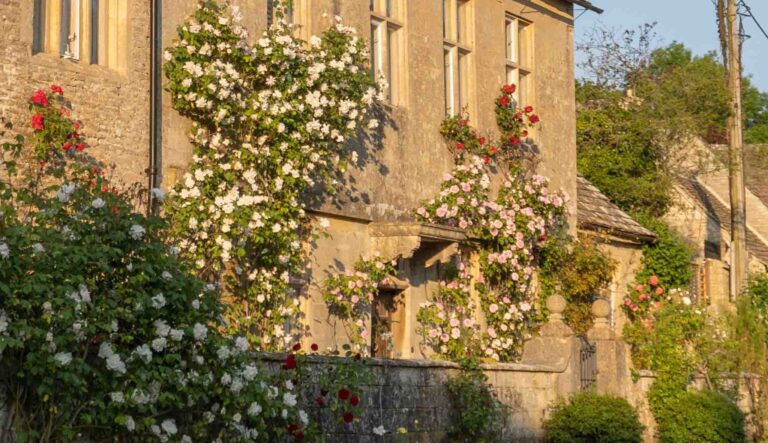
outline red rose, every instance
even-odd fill
[[[465,145],[464,144],[459,142],[460,143],[456,143],[456,146],[457,150],[463,150],[465,149]]]
[[[82,152],[84,150],[85,146],[83,143],[80,143],[76,145],[76,150]]]
[[[114,215],[118,215],[119,210],[117,209],[119,208],[115,207],[113,209],[113,213]]]
[[[484,145],[486,141],[485,137],[482,137],[482,136],[478,138],[478,141],[480,145]]]
[[[313,352],[317,352],[319,348],[317,344],[313,343],[312,345],[311,343],[311,349]]]
[[[505,95],[506,96],[502,96],[499,100],[499,105],[504,106],[508,106],[510,102],[509,98]]]
[[[69,142],[65,142],[63,146],[63,150],[68,151],[72,146]]]
[[[358,396],[353,396],[350,398],[350,402],[353,406],[357,406],[360,402],[360,400]]]
[[[299,351],[301,348],[301,344],[299,343],[297,343],[291,348],[295,351]]]
[[[524,112],[526,113],[530,113],[533,112],[533,107],[529,105],[524,108]]]
[[[53,92],[55,92],[60,95],[63,95],[63,90],[60,86],[53,84],[50,87]]]
[[[488,151],[490,155],[494,155],[498,150],[498,148],[494,146],[491,146]]]
[[[483,157],[483,161],[486,165],[487,164],[490,162],[490,157],[486,156]]]
[[[512,94],[514,93],[516,89],[516,85],[512,84],[505,84],[503,87],[503,91],[507,94]]]
[[[343,415],[343,419],[345,423],[350,423],[352,422],[354,418],[353,414],[349,412],[345,412]]]
[[[338,397],[342,400],[346,400],[348,399],[350,395],[350,391],[345,388],[343,388],[338,391]]]
[[[516,136],[514,136],[510,138],[510,143],[514,145],[518,145],[520,142],[520,138]]]
[[[323,407],[325,405],[325,401],[323,397],[322,396],[318,396],[315,400],[315,402],[319,407]]]
[[[81,129],[80,128],[80,123],[78,122],[73,122],[73,126],[75,130]]]
[[[529,133],[528,132],[527,130],[523,130],[521,133],[522,138],[523,137],[527,137]]]
[[[34,95],[30,99],[33,104],[44,107],[48,107],[49,103],[49,102],[45,94],[42,90],[37,90]]]
[[[541,120],[540,119],[536,114],[532,114],[534,115],[529,116],[529,121],[532,123],[537,123]]]
[[[295,433],[299,431],[299,425],[297,424],[292,424],[288,426],[288,430],[289,434],[294,435],[295,435]]]
[[[296,367],[296,362],[295,355],[290,353],[287,357],[285,362],[282,367],[287,370],[295,369]]]
[[[32,117],[31,121],[31,125],[34,129],[39,131],[44,129],[44,123],[43,125],[44,118],[39,112]]]

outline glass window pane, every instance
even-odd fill
[[[518,26],[518,56],[517,60],[521,65],[526,66],[530,66],[528,37],[529,33],[529,24],[528,24],[519,21]]]
[[[388,84],[387,97],[389,101],[394,103],[395,99],[397,96],[397,80],[396,76],[398,71],[397,60],[398,52],[398,28],[388,27],[387,30],[387,59],[386,76]]]
[[[516,25],[516,21],[514,18],[508,17],[506,21],[506,58],[511,61],[515,61],[516,55],[516,33],[515,29]]]
[[[469,106],[469,88],[471,72],[470,71],[470,54],[462,51],[458,51],[458,82],[457,80],[459,102],[457,108],[457,112],[462,112],[465,108]]]
[[[454,98],[453,75],[453,71],[452,52],[451,48],[444,48],[444,82],[445,88],[444,93],[446,114],[450,116],[454,114]]]
[[[378,32],[379,22],[372,20],[371,23],[371,32],[370,41],[371,47],[370,51],[371,57],[371,74],[375,81],[378,77],[378,73],[380,64],[379,49],[380,41],[378,37]]]

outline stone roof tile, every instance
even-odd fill
[[[577,210],[578,226],[583,229],[605,231],[615,236],[643,242],[653,241],[657,238],[656,234],[642,226],[614,204],[584,177],[577,176]]]

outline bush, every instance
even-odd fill
[[[574,238],[563,231],[548,238],[541,251],[540,266],[541,291],[543,299],[557,293],[566,298],[565,322],[578,334],[586,334],[593,324],[592,304],[608,286],[612,279],[616,263],[610,256],[600,250],[597,240],[586,236]]]
[[[637,274],[637,281],[646,282],[652,276],[657,276],[661,285],[667,290],[687,288],[693,275],[691,265],[691,261],[695,251],[690,242],[662,221],[652,217],[637,215],[638,221],[644,226],[658,235],[657,243],[643,246],[642,270]]]
[[[223,308],[216,285],[202,283],[168,243],[168,225],[163,218],[138,214],[130,202],[136,195],[118,190],[88,156],[80,123],[70,119],[71,107],[55,84],[49,92],[37,91],[30,101],[33,131],[28,144],[20,135],[0,145],[0,267],[0,398],[7,399],[9,415],[2,424],[11,430],[10,441],[266,441],[320,438],[316,425],[298,403],[301,380],[320,380],[310,385],[321,393],[340,392],[321,400],[347,422],[353,421],[361,404],[356,385],[366,376],[359,359],[317,376],[293,353],[288,356],[277,375],[256,365],[247,338],[223,335]],[[21,162],[28,153],[35,162]],[[163,197],[159,190],[152,190],[157,198]]]
[[[685,443],[689,442],[710,443],[733,443],[746,441],[744,415],[732,401],[725,395],[710,390],[686,392],[670,402],[668,408],[655,413],[658,429],[659,441],[663,443]]]
[[[636,411],[626,400],[615,396],[601,395],[591,392],[574,394],[567,402],[563,401],[556,405],[551,416],[544,424],[549,441],[555,443],[562,442],[572,443],[585,442],[616,443],[641,441],[644,428],[639,421]]]
[[[452,406],[456,415],[453,420],[454,424],[450,433],[454,441],[471,443],[496,442],[500,440],[505,425],[506,407],[495,397],[488,384],[485,376],[480,370],[466,369],[461,374],[448,381],[447,386],[451,399]]]

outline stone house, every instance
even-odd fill
[[[410,211],[438,190],[439,178],[451,168],[451,159],[437,130],[444,117],[467,110],[481,132],[494,132],[493,101],[502,83],[517,83],[519,102],[534,105],[543,122],[533,135],[540,149],[539,171],[572,196],[577,195],[573,42],[574,11],[579,8],[602,12],[585,0],[427,0],[296,0],[290,11],[290,20],[300,26],[299,35],[305,38],[329,28],[336,14],[371,40],[373,69],[388,80],[387,120],[381,137],[367,147],[353,143],[351,148],[359,150],[361,166],[350,173],[348,188],[333,199],[313,206],[315,215],[330,220],[329,235],[313,244],[310,272],[295,284],[305,294],[303,310],[314,340],[324,346],[334,345],[337,337],[317,288],[329,269],[349,267],[361,257],[378,251],[384,256],[399,257],[400,280],[390,288],[382,288],[382,303],[398,307],[378,310],[392,326],[396,345],[388,356],[421,357],[415,319],[417,307],[438,284],[442,266],[456,251],[465,234],[454,229],[415,223]],[[32,90],[56,83],[63,87],[74,104],[96,158],[113,166],[119,181],[169,188],[179,179],[192,155],[186,134],[190,124],[172,110],[167,92],[163,92],[162,50],[174,40],[176,27],[195,9],[196,0],[133,2],[125,0],[11,0],[0,3],[0,19],[6,32],[0,36],[0,83],[6,92],[0,99],[0,114],[18,123],[27,117],[23,104]],[[245,26],[255,37],[272,21],[272,0],[239,0]]]
[[[665,217],[666,221],[694,245],[695,253],[692,262],[695,273],[691,286],[691,294],[716,310],[728,305],[730,290],[730,236],[731,224],[728,170],[721,159],[725,148],[717,146],[705,147],[706,152],[714,155],[710,167],[691,176],[678,178],[674,186],[674,205]],[[768,211],[768,184],[763,171],[762,149],[758,146],[745,146],[746,207],[747,215],[747,245],[750,272],[765,272],[768,267]]]

